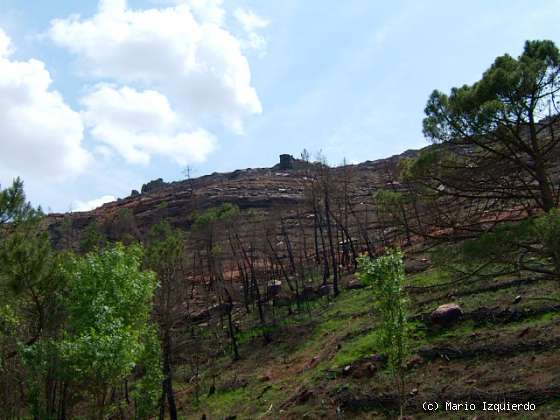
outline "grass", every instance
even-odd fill
[[[452,328],[448,328],[443,330],[427,332],[425,337],[427,342],[432,344],[452,342],[458,339],[465,338],[469,334],[473,333],[477,328],[474,321],[468,321],[460,324]]]
[[[406,283],[407,286],[424,287],[429,286],[433,286],[441,283],[445,283],[450,281],[450,274],[443,271],[435,268],[430,269],[408,277]]]
[[[239,418],[301,418],[309,413],[310,418],[330,417],[334,414],[331,397],[335,387],[345,384],[358,394],[362,391],[372,393],[393,391],[393,384],[384,370],[373,378],[342,377],[335,372],[367,356],[380,352],[375,327],[378,319],[373,310],[373,296],[370,289],[344,290],[336,300],[318,299],[289,317],[284,310],[276,312],[276,323],[268,330],[273,336],[273,343],[266,345],[259,339],[263,332],[255,319],[243,325],[242,331],[238,336],[242,360],[232,364],[229,356],[221,357],[212,368],[213,373],[223,373],[229,378],[235,376],[248,382],[246,387],[219,391],[210,396],[203,393],[197,406],[188,403],[188,418],[200,418],[203,413],[210,419],[218,419],[233,415]],[[427,331],[422,323],[413,324],[412,355],[421,346],[458,346],[462,344],[493,342],[501,337],[515,337],[516,331],[529,327],[545,327],[560,317],[556,312],[505,325],[478,325],[471,321],[462,322],[453,327],[435,332]],[[470,360],[466,371],[462,361],[447,365],[440,362],[436,365],[426,364],[412,370],[411,381],[417,378],[420,391],[425,388],[437,392],[450,382],[446,369],[455,369],[453,373],[458,379],[450,384],[460,390],[470,389],[471,385],[460,382],[476,368],[482,379],[493,372],[492,367],[499,362]],[[506,304],[515,293],[525,296],[550,293],[549,286],[535,285],[462,297],[461,302],[465,307],[491,306],[500,301]],[[407,284],[418,286],[433,285],[449,281],[449,275],[434,269],[408,277]],[[297,397],[302,389],[312,390],[314,396],[308,401],[298,402]],[[502,387],[514,390],[514,384],[504,376],[499,379]],[[521,368],[528,369],[530,358],[522,355],[517,358],[525,364]],[[558,404],[551,401],[548,405],[554,412],[558,412]],[[530,382],[518,381],[519,389],[530,386]],[[439,290],[431,290],[417,294],[426,295]],[[474,332],[478,333],[474,339],[469,336]],[[227,380],[222,376],[216,382]],[[435,366],[444,370],[433,370]]]
[[[332,368],[338,369],[350,364],[364,357],[375,353],[378,347],[378,332],[374,331],[361,337],[358,337],[343,345],[332,361]]]
[[[248,389],[244,388],[237,389],[223,392],[218,392],[208,397],[203,397],[200,402],[201,408],[205,407],[216,416],[221,417],[227,416],[233,413],[234,407],[247,400],[252,396]]]

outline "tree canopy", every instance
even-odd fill
[[[431,95],[425,109],[426,117],[423,122],[425,135],[437,143],[446,143],[454,146],[453,151],[457,156],[452,166],[462,170],[461,175],[454,182],[452,177],[448,183],[458,194],[469,194],[471,190],[477,193],[485,192],[490,196],[497,198],[531,200],[547,212],[558,204],[558,186],[552,183],[551,160],[559,142],[558,109],[557,94],[560,89],[560,54],[553,41],[527,41],[522,54],[517,59],[506,54],[496,58],[491,66],[475,84],[452,88],[449,95],[436,90]]]

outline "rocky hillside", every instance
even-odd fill
[[[263,310],[268,321],[264,328],[254,308],[250,313],[238,300],[231,311],[238,341],[240,360],[233,361],[229,351],[224,313],[215,306],[191,316],[189,330],[177,330],[175,379],[179,413],[189,418],[214,419],[350,419],[397,418],[398,396],[386,366],[386,357],[377,343],[379,317],[372,308],[372,293],[347,271],[343,271],[341,294],[336,298],[315,294],[310,298],[300,295],[283,306],[280,299],[263,300]],[[410,299],[409,310],[415,322],[406,382],[406,414],[415,418],[538,418],[553,419],[559,417],[560,367],[559,298],[557,280],[545,275],[503,275],[492,278],[476,276],[466,282],[455,274],[431,267],[430,256],[420,242],[406,248],[407,286]],[[49,215],[51,232],[60,233],[65,216],[78,232],[94,220],[102,224],[109,221],[125,209],[133,216],[139,235],[144,235],[153,224],[165,217],[178,227],[189,229],[197,212],[226,203],[234,203],[245,213],[253,212],[276,222],[281,219],[294,232],[297,228],[296,220],[313,220],[308,194],[309,178],[321,168],[283,155],[280,163],[271,168],[246,169],[177,182],[152,181],[127,197],[89,212]],[[347,187],[351,206],[362,212],[376,214],[370,198],[380,188],[396,190],[405,188],[393,180],[396,164],[402,158],[418,155],[416,150],[398,156],[334,169],[333,173],[340,191]],[[374,231],[375,235],[390,235],[390,229],[375,227],[365,214],[365,229]],[[495,403],[528,404],[529,409],[510,410]],[[351,224],[351,236],[359,236],[361,227],[357,217]],[[242,219],[240,232],[251,230],[249,219]],[[283,249],[285,237],[278,233],[275,246]],[[269,293],[267,272],[261,289]],[[262,341],[265,331],[269,340]]]
[[[216,173],[187,180],[171,182],[165,182],[161,179],[153,180],[142,186],[141,191],[133,190],[130,196],[111,202],[91,211],[67,214],[55,213],[49,215],[48,223],[55,242],[60,241],[62,221],[68,217],[72,222],[72,227],[78,233],[95,220],[101,224],[115,218],[119,212],[125,209],[132,215],[140,233],[144,235],[152,225],[165,218],[176,227],[187,229],[192,225],[195,210],[199,212],[226,203],[236,204],[242,211],[250,210],[264,213],[265,217],[278,212],[288,216],[293,213],[295,207],[305,202],[305,187],[308,183],[313,172],[319,165],[295,159],[290,155],[280,155],[280,163],[270,168],[254,168],[242,169],[227,173]],[[371,196],[374,191],[390,182],[397,163],[402,158],[416,156],[420,151],[410,150],[398,155],[374,161],[368,161],[354,165],[341,166],[334,169],[335,176],[341,178],[347,176],[352,201],[358,203]],[[111,240],[112,233],[108,230],[107,234]]]

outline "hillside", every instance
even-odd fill
[[[94,220],[108,222],[123,209],[129,209],[139,236],[144,237],[152,225],[165,218],[180,229],[191,230],[197,214],[229,202],[238,206],[242,215],[234,228],[243,243],[260,244],[271,223],[277,260],[263,252],[255,259],[264,296],[258,306],[264,317],[259,319],[254,300],[249,309],[241,291],[260,286],[242,286],[245,276],[234,251],[223,258],[223,271],[229,276],[225,286],[234,299],[231,314],[236,331],[239,360],[232,361],[228,341],[227,315],[219,293],[213,291],[211,283],[199,281],[195,270],[187,275],[196,291],[177,334],[175,384],[178,412],[185,418],[230,419],[277,418],[285,419],[344,418],[392,418],[398,410],[398,397],[386,369],[384,352],[375,346],[379,317],[372,309],[371,289],[361,287],[348,266],[340,267],[342,293],[336,298],[320,294],[320,269],[309,269],[300,287],[319,287],[314,294],[304,298],[301,289],[295,295],[283,287],[280,299],[272,293],[268,279],[283,276],[278,270],[288,270],[291,253],[303,256],[306,235],[311,242],[313,232],[309,182],[321,167],[291,159],[272,168],[248,169],[171,183],[156,180],[143,186],[142,192],[103,206],[95,211],[71,214],[72,226],[79,232]],[[557,418],[559,414],[560,338],[557,281],[548,276],[524,273],[492,277],[474,276],[465,281],[460,276],[431,266],[429,248],[434,242],[414,235],[407,245],[402,229],[387,223],[371,198],[379,189],[407,190],[394,179],[399,160],[419,154],[410,150],[400,156],[332,169],[335,178],[348,180],[349,206],[364,207],[337,235],[341,248],[346,235],[354,238],[360,253],[368,250],[363,238],[404,245],[408,275],[406,281],[414,327],[412,354],[408,362],[406,412],[414,418]],[[451,303],[461,305],[462,317],[442,326],[432,321],[431,314],[438,306]],[[535,403],[535,411],[498,413],[482,410],[484,402]],[[434,413],[426,411],[423,402],[475,404],[452,412],[441,407]],[[65,215],[50,215],[51,232],[59,232]],[[298,267],[285,278],[298,284]],[[499,216],[518,217],[518,212],[511,210]],[[319,254],[309,253],[310,261],[325,252],[322,247]],[[226,236],[216,237],[226,247]],[[286,239],[294,247],[287,252]],[[488,209],[481,214],[490,221]],[[195,241],[191,252],[198,253]]]
[[[418,316],[412,355],[407,368],[407,413],[413,418],[532,418],[555,419],[560,413],[559,392],[560,328],[558,314],[560,307],[556,302],[544,302],[538,298],[544,294],[558,295],[555,281],[544,278],[501,278],[458,287],[449,284],[451,278],[437,271],[428,270],[408,277],[412,309]],[[185,381],[180,386],[181,411],[188,418],[229,419],[268,418],[296,419],[343,418],[396,418],[398,398],[392,381],[385,371],[383,353],[375,345],[377,316],[371,309],[371,291],[347,289],[335,302],[325,298],[290,316],[283,315],[274,327],[274,343],[265,346],[247,330],[241,348],[242,359],[234,363],[224,357],[204,373],[200,383],[200,401],[194,404],[194,386]],[[437,306],[449,302],[459,303],[465,312],[463,318],[451,327],[439,328],[429,322],[429,315]],[[505,412],[483,411],[483,402],[535,403],[535,411]],[[445,401],[474,404],[477,409],[444,410]],[[423,410],[422,403],[438,401],[441,407],[434,413]]]

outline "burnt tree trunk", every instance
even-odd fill
[[[166,332],[164,337],[163,350],[163,371],[164,375],[163,388],[164,397],[166,397],[169,410],[169,418],[172,420],[178,420],[177,411],[174,393],[173,391],[172,374],[172,368],[171,353],[172,347],[171,338],[169,332]],[[164,408],[161,409],[164,411]]]
[[[333,272],[333,291],[335,296],[339,295],[338,284],[338,273],[335,250],[333,242],[333,237],[330,216],[330,203],[328,191],[326,187],[325,192],[325,204],[324,202],[325,210],[325,214],[327,226],[327,232],[329,243]]]

